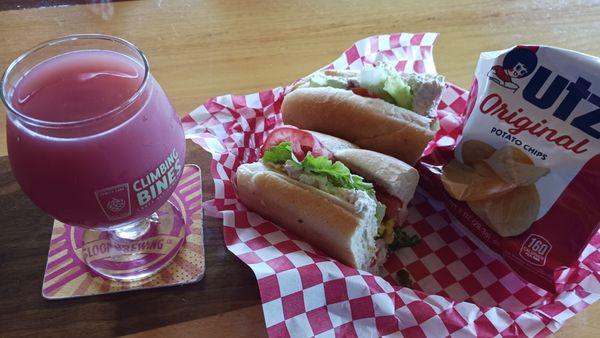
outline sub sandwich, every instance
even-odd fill
[[[360,71],[346,70],[325,70],[317,72],[302,82],[283,99],[282,110],[283,121],[287,124],[335,136],[349,141],[362,148],[373,150],[395,157],[411,165],[415,164],[420,157],[428,142],[432,140],[439,127],[436,112],[445,84],[442,75],[398,73],[391,65],[381,63],[375,66],[368,66]]]
[[[265,142],[258,162],[240,165],[237,170],[236,181],[238,196],[245,206],[302,238],[334,258],[350,266],[377,274],[386,257],[388,250],[411,245],[417,240],[414,236],[409,236],[399,228],[406,217],[406,206],[414,194],[419,178],[417,171],[402,161],[386,155],[358,148],[344,141],[327,136],[321,136],[329,146],[324,145],[315,134],[291,127],[283,127],[273,131]]]

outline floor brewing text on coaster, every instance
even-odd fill
[[[202,189],[200,167],[193,165],[186,165],[182,176],[177,188],[169,200],[181,213],[185,227],[185,240],[180,242],[173,241],[169,236],[148,234],[138,241],[128,244],[144,248],[144,253],[153,259],[149,264],[171,261],[169,265],[150,277],[134,282],[122,282],[106,279],[88,267],[85,260],[103,259],[109,252],[104,238],[99,235],[95,245],[91,245],[84,239],[93,232],[77,227],[72,227],[56,220],[54,223],[43,284],[42,295],[48,299],[60,299],[159,287],[183,284],[199,281],[204,275],[205,268],[202,219]],[[170,204],[166,204],[158,211],[159,217],[176,222],[180,221],[171,210]],[[120,266],[111,266],[112,270],[125,275],[130,264],[124,264]]]

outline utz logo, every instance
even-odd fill
[[[510,89],[514,92],[520,88],[518,84],[514,82],[514,80],[528,76],[535,70],[538,62],[536,54],[538,47],[517,47],[507,53],[503,61],[502,65],[493,66],[490,70],[487,75],[492,81],[505,88]]]
[[[540,51],[540,47],[534,46],[518,46],[505,55],[501,65],[492,66],[487,75],[488,78],[502,87],[509,89],[514,93],[521,87],[514,80],[530,76],[525,84],[519,81],[524,87],[520,92],[523,100],[540,109],[542,119],[534,118],[526,107],[511,106],[514,100],[505,100],[515,96],[492,92],[483,99],[479,105],[480,111],[484,114],[495,117],[512,126],[508,131],[515,136],[521,133],[528,133],[537,138],[546,140],[574,153],[580,154],[588,151],[587,144],[591,142],[589,136],[594,140],[600,140],[600,96],[590,90],[593,82],[577,74],[562,74],[551,66],[556,67],[557,61],[551,62],[542,62],[556,57],[551,49],[546,49],[544,55]],[[557,128],[556,122],[560,123],[564,122],[587,135],[573,133],[574,129]]]

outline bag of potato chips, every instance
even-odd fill
[[[436,147],[419,164],[425,186],[445,201],[450,211],[460,220],[467,230],[493,251],[501,255],[513,269],[526,279],[550,291],[554,291],[553,275],[556,268],[573,264],[600,225],[600,59],[568,50],[542,46],[517,46],[507,50],[481,54],[468,101],[462,135],[456,146]]]

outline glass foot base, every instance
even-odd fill
[[[167,202],[159,210],[149,217],[112,231],[100,231],[86,230],[84,234],[84,243],[82,248],[84,260],[93,271],[109,279],[120,281],[136,281],[150,277],[168,265],[177,254],[184,242],[186,234],[184,221],[180,210],[173,203]]]

